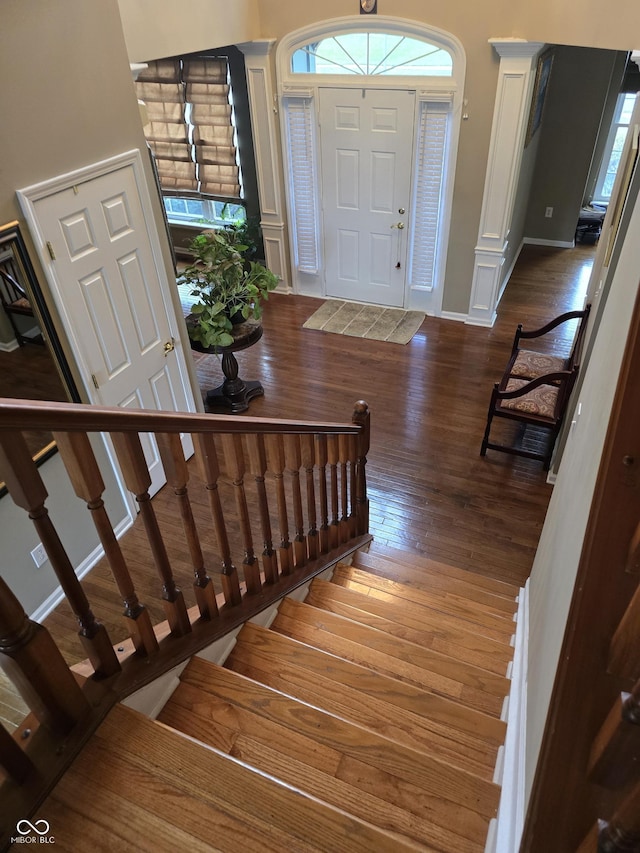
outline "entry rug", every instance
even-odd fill
[[[394,308],[388,308],[336,300],[328,300],[302,325],[305,328],[394,343],[407,344],[417,332],[425,318],[425,313]]]

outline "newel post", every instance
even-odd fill
[[[89,709],[89,705],[80,688],[49,633],[43,626],[30,620],[21,605],[4,580],[0,577],[0,663],[30,708],[42,724],[61,733],[68,732]]]
[[[367,495],[366,472],[367,455],[370,447],[370,413],[368,405],[365,401],[358,401],[355,405],[351,422],[363,428],[357,438],[356,485],[356,510],[357,532],[361,536],[369,531],[369,503]]]

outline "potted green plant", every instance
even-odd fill
[[[277,285],[278,278],[260,262],[250,261],[247,266],[243,254],[247,247],[236,241],[234,234],[224,229],[206,231],[198,235],[190,245],[194,260],[182,273],[182,280],[191,286],[191,294],[195,299],[187,325],[190,338],[200,348],[209,350],[231,345],[234,341],[232,330],[234,324],[252,319],[259,320],[262,315],[262,302]]]

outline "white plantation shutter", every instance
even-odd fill
[[[317,177],[315,167],[316,158],[315,149],[313,100],[307,97],[285,97],[287,143],[290,154],[290,191],[292,214],[295,261],[298,270],[305,273],[317,274],[319,267],[319,226],[317,204]]]
[[[451,111],[450,102],[425,101],[420,104],[418,138],[418,155],[416,165],[415,219],[414,224],[413,243],[411,251],[411,286],[431,291],[436,283],[438,238],[444,178],[444,166]]]

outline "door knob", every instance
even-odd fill
[[[164,345],[164,351],[165,357],[171,352],[175,349],[175,339],[172,337],[170,341],[167,341]]]
[[[403,230],[405,226],[403,222],[401,221],[390,226],[393,230],[393,228],[397,228],[399,230]]]

